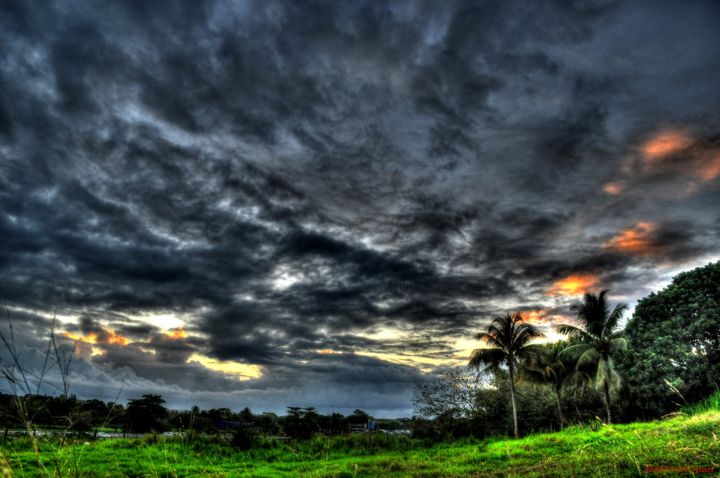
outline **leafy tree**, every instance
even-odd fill
[[[481,406],[478,412],[471,421],[474,435],[480,437],[508,435],[513,431],[514,426],[511,413],[511,405],[507,399],[510,392],[510,383],[508,370],[498,369],[490,381],[489,386],[479,390],[477,399]],[[518,408],[524,412],[518,416],[518,427],[527,432],[550,431],[555,420],[555,400],[549,387],[536,385],[525,380],[518,380],[516,387],[516,397]]]
[[[111,408],[104,402],[96,399],[90,399],[81,403],[81,407],[82,411],[87,413],[90,417],[91,423],[92,425],[99,426],[107,422]]]
[[[246,407],[238,413],[238,417],[240,421],[244,422],[244,423],[252,425],[255,421],[255,417],[252,413],[250,409]]]
[[[563,412],[563,392],[572,382],[575,375],[575,369],[562,354],[567,345],[567,342],[559,341],[551,344],[547,344],[531,356],[522,372],[523,377],[532,382],[551,386],[554,393],[560,426],[561,430],[567,422]]]
[[[259,430],[263,433],[267,435],[277,435],[280,431],[280,427],[278,417],[275,413],[266,412],[255,417],[255,424]]]
[[[634,406],[644,414],[659,416],[670,412],[686,402],[698,401],[710,395],[720,384],[720,261],[677,275],[667,287],[640,300],[625,330],[630,347],[619,362],[631,386]]]
[[[534,347],[528,343],[533,339],[543,337],[542,333],[534,326],[525,322],[520,314],[507,315],[494,318],[486,332],[478,333],[475,338],[485,342],[491,348],[478,348],[473,351],[469,363],[471,367],[479,368],[485,364],[485,370],[496,370],[503,364],[508,366],[513,420],[514,437],[519,437],[516,397],[516,381],[520,359],[525,359]]]
[[[301,439],[309,439],[313,434],[319,430],[319,415],[313,407],[306,408],[294,407],[288,407],[288,414],[285,418],[283,427],[286,434],[292,438]]]
[[[333,413],[326,416],[321,416],[320,425],[323,432],[328,434],[333,435],[341,434],[347,432],[348,426],[348,421],[342,414],[338,413]]]
[[[603,290],[597,295],[590,293],[586,293],[582,302],[574,305],[573,309],[581,325],[580,327],[566,324],[559,326],[560,332],[573,338],[578,339],[580,343],[569,346],[562,353],[577,359],[576,368],[577,372],[588,371],[594,374],[594,381],[597,388],[602,390],[607,423],[611,423],[611,396],[620,386],[620,377],[615,368],[612,356],[626,347],[626,340],[621,336],[623,332],[616,330],[624,312],[627,308],[626,304],[617,304],[611,311],[607,298],[607,290]]]
[[[151,431],[163,431],[166,427],[165,421],[168,416],[168,411],[164,405],[165,401],[160,395],[145,394],[141,398],[129,400],[126,412],[127,426],[130,431],[138,433],[143,433]]]
[[[364,411],[359,409],[355,409],[351,415],[347,417],[348,423],[359,424],[367,424],[372,418],[368,413]]]

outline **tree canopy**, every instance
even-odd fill
[[[631,346],[623,356],[621,365],[633,391],[633,404],[635,408],[657,416],[670,412],[686,402],[693,402],[709,395],[720,386],[720,261],[676,276],[668,287],[641,300],[626,327],[626,336]]]

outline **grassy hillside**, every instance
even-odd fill
[[[622,425],[575,426],[558,433],[532,435],[518,440],[500,439],[481,441],[462,441],[425,447],[412,439],[371,434],[332,438],[321,437],[299,444],[276,444],[248,451],[234,450],[228,446],[206,440],[183,443],[177,439],[161,439],[111,440],[67,445],[61,449],[49,442],[41,443],[44,472],[38,466],[30,442],[26,439],[9,440],[2,449],[3,468],[13,476],[147,476],[151,477],[212,476],[272,477],[277,476],[338,477],[371,476],[385,477],[546,476],[640,476],[654,470],[664,476],[678,476],[675,472],[687,469],[696,476],[720,476],[720,412],[716,396],[714,406],[696,408],[692,413],[660,421]]]

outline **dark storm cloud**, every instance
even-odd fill
[[[198,400],[203,389],[217,405],[225,398],[282,407],[288,394],[298,397],[297,404],[332,406],[386,404],[386,409],[404,409],[411,382],[424,379],[418,369],[388,357],[453,357],[455,339],[469,336],[494,313],[541,304],[558,317],[570,298],[547,297],[551,284],[572,274],[588,274],[632,301],[663,277],[658,267],[677,267],[717,256],[720,161],[720,103],[715,80],[720,74],[719,10],[714,2],[636,4],[617,1],[539,2],[246,2],[2,3],[0,11],[0,295],[18,321],[35,326],[22,337],[41,352],[38,339],[56,306],[65,332],[97,339],[95,356],[87,345],[76,376],[84,393],[97,393],[125,381],[129,391],[158,390],[185,404]],[[243,382],[206,369],[194,355],[263,367],[262,377]],[[668,130],[688,136],[682,147],[650,162],[642,147]],[[171,337],[154,316],[171,316],[184,322],[187,336]]]

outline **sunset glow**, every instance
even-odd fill
[[[688,135],[678,131],[668,131],[660,134],[645,143],[642,148],[643,155],[646,161],[651,163],[659,159],[679,152],[689,147],[693,141]]]
[[[617,182],[611,182],[609,183],[608,183],[603,186],[603,190],[606,194],[615,196],[620,194],[624,190],[624,186],[621,183]]]
[[[658,252],[658,248],[653,242],[652,235],[656,228],[654,224],[650,222],[641,222],[628,229],[622,231],[604,244],[604,247],[609,248],[628,253],[640,255],[645,255]]]
[[[171,339],[176,340],[182,339],[187,337],[187,335],[183,328],[177,328],[169,331],[165,333],[166,336]]]
[[[218,360],[198,353],[194,353],[188,358],[187,363],[195,362],[210,370],[221,372],[235,377],[240,380],[247,380],[260,377],[262,374],[262,368],[258,365],[242,363],[233,361],[226,361]]]
[[[574,274],[559,280],[555,281],[551,287],[546,291],[546,295],[551,296],[573,296],[583,294],[591,289],[596,287],[599,283],[599,279],[596,275],[590,274]]]
[[[706,161],[702,164],[700,168],[699,173],[700,178],[706,181],[712,181],[719,177],[720,177],[720,152],[715,152],[714,154],[710,155]]]
[[[130,342],[128,338],[122,336],[109,329],[104,329],[102,334],[91,332],[85,335],[80,335],[69,332],[64,332],[63,335],[70,339],[84,343],[91,344],[108,344],[125,346]]]

